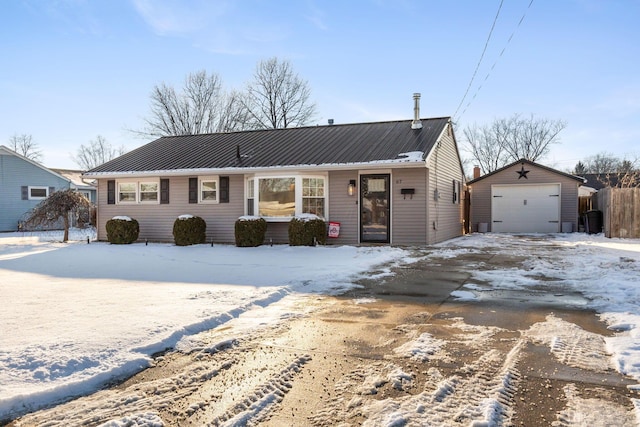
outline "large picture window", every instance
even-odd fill
[[[159,181],[131,181],[127,180],[117,182],[117,203],[122,204],[151,203],[149,204],[159,203]]]
[[[281,220],[287,220],[299,214],[308,213],[317,215],[324,218],[326,214],[326,178],[322,176],[281,176],[277,177],[267,176],[256,176],[248,179],[246,197],[248,215],[255,215],[276,221]]]
[[[291,217],[295,215],[295,178],[262,178],[258,180],[259,184],[259,216],[272,217]]]

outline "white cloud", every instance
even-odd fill
[[[222,0],[215,1],[195,0],[187,3],[175,0],[151,1],[153,0],[133,0],[134,7],[147,24],[159,35],[186,34],[194,33],[204,28],[213,21],[224,15],[228,8],[227,2]]]

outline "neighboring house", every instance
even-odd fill
[[[75,189],[79,193],[85,196],[91,203],[96,204],[96,195],[97,191],[96,182],[92,180],[87,180],[82,177],[83,171],[79,170],[61,169],[51,168],[52,171],[70,180],[71,184],[71,188]]]
[[[71,188],[71,181],[63,176],[17,153],[5,146],[0,145],[0,231],[18,231],[19,224],[28,212],[53,192],[58,190]]]
[[[89,171],[83,177],[98,180],[98,239],[107,240],[105,223],[114,216],[125,215],[136,219],[140,225],[140,239],[172,241],[173,223],[180,214],[200,215],[207,222],[207,240],[224,243],[234,243],[234,223],[241,215],[263,216],[268,222],[267,241],[287,243],[288,222],[296,215],[314,213],[329,222],[340,223],[339,237],[329,239],[329,243],[340,244],[376,243],[402,245],[418,245],[435,243],[462,235],[461,196],[464,177],[450,118],[439,118],[266,130],[186,136],[163,137]]]
[[[578,189],[584,182],[583,178],[568,174],[527,160],[522,159],[483,176],[479,176],[479,169],[474,170],[474,179],[468,182],[471,204],[471,222],[475,231],[542,233],[569,232],[578,230]]]
[[[640,172],[633,172],[628,174],[612,172],[610,173],[590,174],[583,174],[582,176],[586,181],[585,185],[592,188],[596,191],[606,187],[619,188],[631,188],[640,187],[640,183],[638,183],[638,177]]]

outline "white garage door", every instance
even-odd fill
[[[560,184],[542,184],[538,185],[492,185],[492,232],[500,232],[543,233],[554,233],[560,231]]]

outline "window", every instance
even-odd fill
[[[140,202],[158,202],[158,188],[159,186],[157,182],[153,183],[140,183]]]
[[[247,215],[256,215],[276,221],[280,220],[285,221],[296,215],[306,213],[314,214],[324,218],[327,214],[326,209],[326,178],[321,176],[287,176],[283,177],[255,176],[247,179],[246,201],[247,203]]]
[[[137,200],[137,183],[133,182],[129,182],[125,183],[118,183],[118,203],[135,203]]]
[[[131,181],[127,180],[117,182],[117,202],[120,204],[125,204],[148,203],[154,204],[159,202],[159,181]]]
[[[218,203],[218,177],[200,177],[199,194],[199,201],[202,203]]]
[[[255,194],[254,179],[247,179],[247,215],[251,216],[255,215],[255,211],[254,204]]]
[[[28,188],[28,199],[31,200],[42,200],[47,198],[49,194],[49,188],[47,187],[31,186],[29,187]]]
[[[302,213],[307,213],[314,214],[321,217],[325,217],[324,212],[325,201],[324,182],[325,182],[324,178],[302,178]]]
[[[460,203],[461,189],[461,182],[457,180],[454,179],[453,182],[453,200],[452,200],[454,204],[458,204]]]
[[[291,217],[295,215],[295,178],[262,178],[258,180],[259,186],[259,216],[274,217]]]

